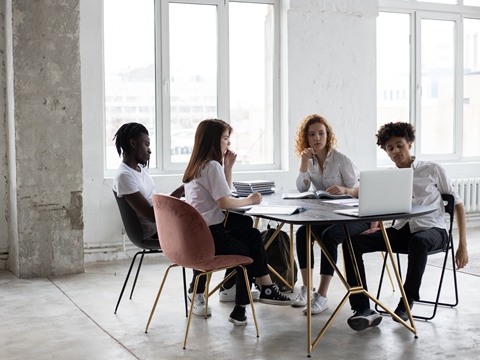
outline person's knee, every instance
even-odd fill
[[[420,254],[426,254],[428,251],[428,247],[429,247],[428,243],[425,238],[417,236],[413,236],[410,240],[409,244],[408,249],[409,254],[415,255]]]

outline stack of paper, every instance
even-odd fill
[[[274,181],[264,180],[255,180],[251,181],[234,181],[233,184],[235,191],[234,193],[238,196],[247,196],[255,192],[258,192],[262,194],[269,194],[274,193],[275,189],[275,185]]]

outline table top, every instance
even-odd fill
[[[269,219],[296,225],[341,224],[346,223],[384,221],[416,217],[430,213],[437,209],[433,206],[413,205],[411,213],[404,213],[366,216],[362,217],[350,216],[334,213],[334,210],[341,209],[351,208],[351,207],[328,203],[322,200],[316,199],[282,199],[280,194],[274,194],[270,195],[263,195],[262,205],[302,206],[309,208],[305,211],[290,215],[274,215],[266,214],[257,216],[262,218]]]

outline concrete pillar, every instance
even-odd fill
[[[5,37],[6,41],[5,60],[6,87],[7,189],[7,219],[9,234],[9,252],[7,268],[21,278],[83,272],[83,206],[82,201],[83,179],[80,57],[80,24],[79,1],[69,0],[5,0]]]

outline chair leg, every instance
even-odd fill
[[[159,299],[164,285],[168,274],[171,268],[174,267],[178,266],[177,264],[173,264],[169,266],[165,272],[163,279],[158,292],[154,303],[152,309],[146,326],[145,333],[149,332],[148,331],[149,325],[156,309],[157,304]]]
[[[383,256],[383,263],[380,278],[378,287],[377,294],[376,298],[379,300],[384,276],[388,256]],[[383,314],[387,314],[387,312],[383,310],[380,310],[379,306],[375,302],[375,309],[378,313]]]
[[[193,310],[193,306],[190,306],[189,314],[188,317],[187,324],[184,341],[183,349],[186,349],[186,345],[189,331],[189,329],[192,317]],[[199,273],[195,278],[195,280],[194,287],[192,295],[192,302],[193,302],[197,292],[199,278],[202,276],[206,275],[206,273]]]
[[[249,282],[247,271],[245,267],[246,266],[241,265],[241,267],[243,271],[244,276],[247,287],[248,294],[253,317],[256,330],[256,334],[258,338],[259,336],[259,330],[257,321],[256,314],[251,293],[251,286]]]
[[[444,260],[440,277],[439,284],[435,301],[424,300],[420,299],[417,303],[429,304],[434,305],[433,311],[431,316],[414,316],[415,318],[425,320],[432,320],[436,316],[436,312],[439,305],[443,306],[447,306],[454,307],[458,305],[458,290],[455,263],[455,259],[453,247],[453,244],[450,243],[450,245],[446,252]],[[441,293],[446,267],[447,259],[448,261],[449,254],[451,254],[453,278],[455,295],[455,303],[444,303],[439,301]]]
[[[187,291],[186,274],[185,268],[183,267],[182,266],[183,280],[184,298],[185,308],[185,312],[187,318],[188,316],[188,306]]]
[[[135,277],[131,292],[130,297],[131,300],[133,295],[133,294],[136,284],[138,277],[143,261],[145,253],[145,251],[143,251],[141,255],[139,263]]]
[[[137,252],[132,259],[131,265],[130,266],[126,277],[121,291],[115,308],[114,314],[116,314],[118,308],[122,298],[125,288],[127,283],[133,266],[135,262],[136,258],[138,254],[142,253],[142,257],[145,252],[145,250],[142,252]]]

